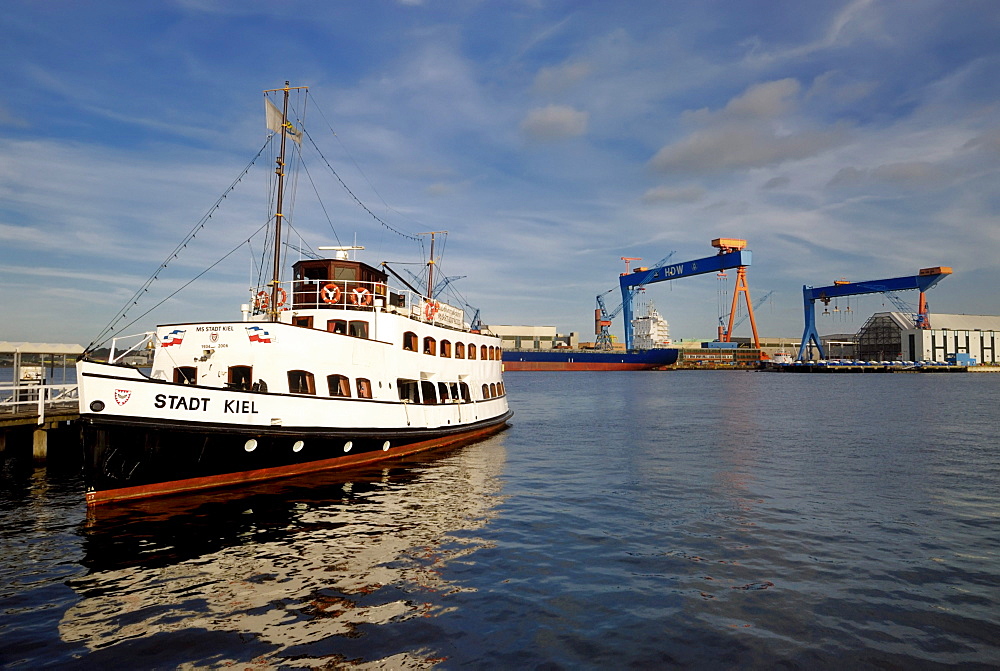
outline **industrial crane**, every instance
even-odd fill
[[[825,357],[815,323],[815,301],[820,300],[827,306],[831,299],[844,296],[878,293],[889,295],[893,292],[905,290],[919,290],[919,305],[915,323],[916,329],[930,329],[930,324],[925,293],[952,272],[952,268],[940,266],[920,269],[917,275],[854,283],[843,281],[837,281],[832,285],[820,287],[803,286],[804,317],[805,326],[797,357],[800,361],[811,359],[812,346],[816,345],[820,359]]]
[[[731,342],[731,333],[723,324],[725,317],[720,316],[718,330],[718,342]],[[767,293],[756,301],[753,305],[753,309],[759,309],[764,302],[765,302],[774,294],[773,290]],[[751,317],[751,313],[747,312],[732,325],[732,329],[734,330],[744,323],[748,319]]]
[[[623,301],[612,311],[608,313],[603,297],[612,292],[614,288],[608,290],[596,296],[595,323],[596,345],[598,349],[610,350],[613,346],[613,337],[610,333],[610,328],[612,321],[625,307],[626,302],[631,303],[636,291],[641,290],[644,285],[651,280],[633,286],[627,296],[623,296]],[[629,265],[631,261],[640,261],[642,257],[619,257],[626,263],[626,272],[621,275],[625,276],[629,274]],[[657,262],[656,266],[660,267],[667,263],[677,251],[671,251],[667,256]],[[636,272],[646,270],[637,268]],[[632,329],[629,324],[628,330]]]
[[[438,295],[452,282],[456,280],[463,279],[468,276],[450,276],[442,279],[435,284],[432,292],[433,296],[428,296],[428,298],[433,298]],[[415,280],[418,284],[423,282],[423,277],[405,268],[403,270]]]
[[[740,294],[746,298],[747,310],[753,332],[754,346],[760,348],[746,277],[746,269],[751,263],[751,252],[745,249],[746,241],[741,239],[719,238],[712,241],[711,245],[720,251],[714,256],[668,266],[663,263],[652,269],[641,268],[621,276],[619,282],[623,297],[625,336],[626,348],[631,348],[633,340],[632,317],[630,296],[635,289],[649,283],[672,280],[694,275],[713,273],[732,268],[737,268],[737,282],[734,294],[729,326],[726,330],[731,333]]]

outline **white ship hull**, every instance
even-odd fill
[[[350,467],[473,439],[502,429],[511,415],[503,388],[499,343],[496,337],[440,326],[420,312],[377,306],[364,310],[344,305],[282,313],[282,322],[224,322],[160,326],[157,332],[158,346],[150,376],[128,367],[79,361],[80,405],[87,462],[88,500],[91,504],[225,485],[332,468]],[[317,324],[365,322],[365,338],[287,323],[309,317]]]

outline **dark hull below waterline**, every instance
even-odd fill
[[[397,432],[381,435],[373,431],[364,436],[338,436],[333,432],[313,433],[242,431],[237,429],[224,433],[198,432],[182,427],[105,424],[85,418],[81,420],[88,505],[168,495],[281,478],[319,471],[360,467],[431,450],[474,442],[505,429],[512,413],[458,429],[454,426],[442,431],[422,430],[404,434]],[[247,441],[257,441],[252,450],[247,451]]]
[[[562,370],[585,371],[649,370],[673,365],[678,359],[678,350],[673,348],[662,348],[625,352],[611,352],[595,350],[564,350],[524,351],[508,350],[501,353],[505,371],[558,371]]]

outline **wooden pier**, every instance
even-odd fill
[[[26,385],[0,384],[0,454],[19,447],[30,438],[32,456],[37,461],[45,461],[48,457],[48,440],[50,431],[70,426],[79,419],[79,413],[76,384]]]
[[[49,456],[50,438],[58,429],[61,435],[79,419],[77,387],[72,363],[83,351],[83,347],[77,344],[14,342],[0,342],[0,422],[0,457],[6,458],[16,453],[18,457],[30,447],[30,453],[36,461],[45,461]],[[60,378],[62,383],[51,383]]]

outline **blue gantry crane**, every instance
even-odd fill
[[[751,252],[745,249],[746,241],[741,239],[719,238],[710,243],[719,250],[717,255],[672,265],[659,264],[653,268],[638,268],[633,271],[622,274],[619,281],[622,294],[623,316],[626,348],[631,350],[633,342],[632,313],[631,297],[638,288],[650,283],[673,280],[691,276],[715,272],[733,268],[737,269],[737,280],[727,332],[731,334],[737,306],[740,295],[745,296],[747,309],[752,327],[755,347],[759,348],[759,341],[746,279],[746,269],[751,263]]]
[[[614,288],[608,290],[596,296],[595,323],[596,345],[598,349],[610,350],[613,346],[613,338],[609,331],[612,321],[625,307],[627,301],[630,306],[635,294],[646,283],[641,283],[632,288],[627,297],[623,293],[623,301],[612,311],[608,312],[604,299],[606,295],[612,292]],[[657,267],[664,266],[677,251],[673,251],[656,263]],[[626,274],[628,274],[629,262],[642,260],[638,257],[620,257],[626,264]]]
[[[820,359],[826,358],[815,324],[815,303],[818,299],[826,305],[834,298],[856,295],[879,293],[890,295],[894,292],[906,290],[919,290],[920,294],[918,310],[914,326],[918,329],[930,328],[925,292],[934,286],[953,271],[950,267],[933,267],[919,270],[918,275],[860,282],[836,281],[833,285],[818,287],[803,286],[804,316],[805,326],[797,358],[801,361],[812,359],[812,345],[816,346]]]

